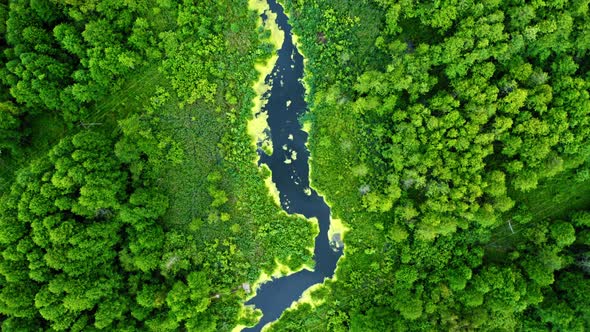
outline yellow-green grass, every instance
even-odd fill
[[[270,155],[273,149],[271,141],[267,134],[268,128],[268,114],[262,110],[267,102],[262,96],[271,89],[270,85],[266,83],[266,78],[272,71],[278,59],[278,55],[274,54],[271,58],[262,63],[255,64],[255,68],[258,73],[258,77],[252,86],[255,96],[252,101],[253,102],[252,111],[252,118],[248,123],[248,132],[251,137],[254,148],[259,144],[261,144],[265,152]],[[259,15],[264,14],[268,17],[265,23],[260,16],[258,19],[258,26],[261,26],[270,31],[270,37],[265,41],[271,43],[275,50],[280,48],[284,41],[284,32],[278,26],[276,19],[277,15],[270,11],[267,1],[261,0],[249,0],[249,7]]]

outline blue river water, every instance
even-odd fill
[[[264,111],[268,112],[268,123],[274,152],[269,157],[259,148],[260,162],[268,165],[272,172],[272,179],[280,193],[281,206],[288,213],[297,213],[309,218],[314,216],[318,219],[320,231],[315,240],[314,254],[315,264],[314,271],[303,270],[288,276],[275,279],[261,285],[256,296],[247,302],[262,310],[263,316],[257,325],[242,331],[260,331],[263,326],[277,319],[294,301],[298,300],[304,291],[311,286],[333,276],[338,260],[342,254],[342,250],[332,250],[328,236],[328,231],[330,224],[330,209],[321,196],[314,190],[306,192],[309,187],[309,152],[305,144],[309,135],[302,130],[299,117],[308,110],[305,100],[305,89],[301,81],[304,70],[303,58],[293,43],[291,27],[281,5],[274,0],[268,0],[272,12],[277,14],[277,24],[285,34],[285,40],[278,52],[278,59],[272,72],[265,81],[273,87],[267,93],[268,102]],[[291,159],[293,150],[296,154],[296,159]],[[288,158],[291,163],[284,163]],[[268,18],[263,14],[263,20]]]

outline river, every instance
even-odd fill
[[[342,250],[332,250],[328,236],[330,224],[330,208],[315,190],[310,191],[309,170],[309,152],[305,144],[309,135],[303,130],[298,119],[308,110],[305,100],[305,89],[301,81],[304,71],[303,57],[294,45],[290,25],[281,5],[274,0],[268,0],[271,11],[277,15],[277,23],[280,29],[284,31],[285,37],[282,46],[278,51],[278,59],[271,73],[265,80],[272,88],[267,93],[268,101],[263,109],[269,114],[267,120],[274,153],[270,157],[259,148],[259,162],[268,165],[272,172],[272,179],[279,191],[282,208],[288,213],[301,214],[308,218],[316,217],[319,223],[319,233],[315,239],[314,254],[315,266],[313,271],[303,270],[288,276],[274,279],[261,285],[256,296],[247,302],[262,311],[263,316],[257,325],[242,331],[260,331],[264,325],[277,319],[292,303],[300,298],[303,292],[311,286],[333,276],[338,260],[342,254]],[[263,21],[268,18],[262,15]]]

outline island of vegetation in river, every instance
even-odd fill
[[[504,331],[590,331],[590,211],[590,0],[540,1],[282,0],[305,60],[305,81],[309,111],[301,120],[310,134],[311,184],[331,205],[335,232],[345,232],[345,250],[333,278],[307,291],[268,331],[432,331],[465,330]],[[0,13],[0,319],[2,331],[231,331],[255,325],[261,313],[244,304],[264,277],[312,267],[316,225],[302,217],[287,215],[269,192],[271,172],[258,165],[252,120],[263,86],[255,84],[274,61],[278,34],[261,23],[264,0],[179,1],[167,0],[1,0]]]

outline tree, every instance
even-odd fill
[[[20,151],[20,143],[22,136],[21,121],[20,116],[22,111],[10,101],[6,101],[4,102],[0,102],[0,151],[4,151],[4,154],[18,155]]]
[[[556,242],[558,247],[562,248],[571,245],[576,240],[575,231],[574,227],[568,222],[559,221],[554,223],[550,226],[551,235]]]

